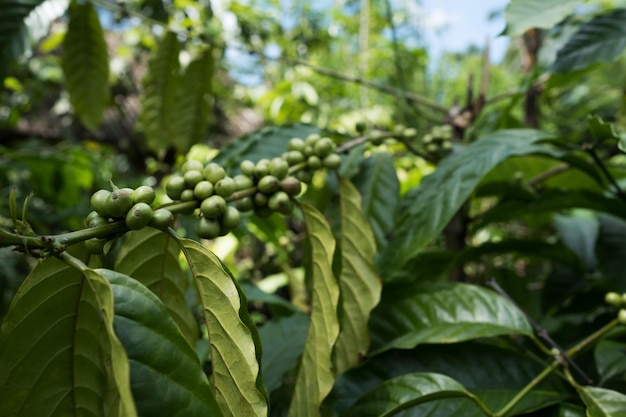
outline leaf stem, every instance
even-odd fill
[[[616,180],[610,172],[607,167],[603,160],[599,157],[595,149],[595,146],[591,144],[583,145],[583,149],[591,156],[594,161],[598,166],[607,179],[614,188],[616,193],[622,200],[626,201],[626,195],[619,185]]]

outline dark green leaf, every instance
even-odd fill
[[[207,48],[193,61],[189,64],[184,73],[178,95],[175,120],[177,124],[174,130],[175,137],[170,141],[179,151],[184,152],[188,151],[191,145],[204,139],[207,133],[212,99],[212,84],[214,61],[212,54],[212,48]]]
[[[266,416],[268,408],[259,365],[261,353],[259,344],[255,343],[258,338],[257,329],[250,323],[245,296],[241,291],[216,255],[197,242],[181,238],[180,244],[194,277],[202,307],[203,319],[207,327],[211,349],[211,355],[215,395],[224,415],[231,416]]]
[[[188,417],[222,416],[195,351],[185,339],[164,305],[150,290],[134,279],[114,271],[101,269],[96,271],[107,279],[112,285],[115,305],[115,330],[126,350],[130,363],[131,386],[138,413],[145,416]]]
[[[334,359],[336,373],[340,374],[357,365],[367,352],[370,342],[368,327],[368,322],[372,309],[379,303],[381,291],[381,281],[373,262],[376,252],[376,247],[372,231],[368,226],[367,220],[361,211],[361,196],[347,178],[339,177],[339,186],[341,213],[341,272],[339,278],[341,297],[339,308],[339,323],[341,331],[334,347]]]
[[[36,266],[19,289],[3,322],[0,337],[0,416],[78,416],[87,415],[107,417],[127,417],[136,415],[130,388],[128,357],[113,330],[113,295],[111,287],[103,277],[79,263],[82,273],[53,257]]]
[[[549,3],[542,0],[512,0],[506,8],[504,13],[507,24],[506,34],[510,36],[516,36],[524,34],[528,30],[534,28],[548,29],[561,21],[572,13],[576,7],[582,4],[584,0],[551,0]]]
[[[597,267],[597,260],[595,254],[595,248],[600,226],[600,223],[596,216],[591,212],[583,210],[577,210],[567,216],[556,214],[554,217],[554,225],[561,236],[564,242],[572,251],[576,253],[583,262],[588,271],[594,271]]]
[[[384,289],[380,304],[373,312],[370,322],[370,328],[372,341],[371,354],[394,348],[408,349],[423,343],[455,343],[476,338],[508,334],[518,334],[531,335],[532,331],[523,314],[512,304],[494,292],[474,285],[455,283],[416,283],[412,284],[389,284]]]
[[[626,283],[623,278],[626,267],[626,221],[609,215],[599,215],[600,231],[597,239],[596,254],[600,269],[606,281],[607,290],[622,292],[626,292]]]
[[[179,247],[173,239],[161,231],[151,228],[145,228],[139,231],[134,231],[127,234],[115,261],[115,270],[132,277],[147,287],[161,299],[190,345],[194,347],[199,337],[199,331],[198,324],[186,302],[185,294],[189,285],[187,277],[179,263]]]
[[[608,139],[619,140],[620,138],[615,129],[614,124],[605,122],[599,117],[590,115],[588,118],[589,128],[590,132],[595,140],[599,142],[603,141]]]
[[[309,322],[308,316],[300,313],[297,313],[290,316],[266,323],[260,328],[259,332],[263,347],[262,368],[264,381],[268,391],[271,392],[280,387],[282,383],[283,376],[289,371],[297,366],[298,360],[302,354],[304,348]]]
[[[139,123],[144,133],[149,148],[159,153],[164,153],[168,146],[174,145],[171,139],[175,137],[176,119],[177,95],[180,83],[180,64],[179,60],[180,46],[177,35],[168,31],[164,38],[158,41],[158,46],[150,59],[147,73],[143,81],[144,90],[141,99],[141,112],[139,118]]]
[[[109,101],[109,65],[107,47],[97,13],[90,2],[80,3],[73,1],[70,5],[68,30],[63,42],[62,66],[70,99],[76,113],[84,125],[91,130],[97,129],[103,119],[105,110]]]
[[[235,173],[239,172],[239,163],[243,160],[247,159],[255,162],[263,158],[272,158],[280,155],[287,150],[287,144],[289,140],[294,137],[305,138],[309,135],[315,133],[319,133],[319,129],[316,126],[301,124],[265,127],[254,132],[244,135],[221,149],[219,154],[214,158],[214,162],[218,163],[224,167],[228,172]]]
[[[321,213],[311,205],[303,203],[302,208],[311,248],[312,274],[311,317],[304,352],[297,376],[294,394],[290,407],[290,415],[306,417],[319,416],[319,406],[332,388],[334,381],[334,375],[332,369],[332,348],[339,334],[339,326],[337,313],[339,294],[339,287],[332,271],[332,263],[335,246],[335,240],[328,224]]]
[[[613,377],[622,374],[626,373],[626,344],[621,342],[610,340],[601,340],[596,346],[594,352],[594,356],[599,376],[600,374],[600,384],[602,384]]]
[[[500,409],[541,372],[544,367],[533,360],[507,349],[494,346],[470,342],[452,346],[448,345],[424,345],[412,350],[399,351],[393,350],[374,357],[358,368],[353,369],[338,377],[332,392],[324,403],[325,408],[334,410],[335,415],[340,415],[378,386],[391,378],[416,372],[423,372],[443,374],[455,380],[479,398],[491,411]],[[554,404],[559,403],[567,396],[566,389],[557,377],[548,377],[527,394],[509,415],[522,414]],[[404,415],[439,417],[461,416],[466,417],[484,417],[483,413],[468,399],[447,399],[422,405]]]
[[[483,177],[493,168],[505,159],[514,156],[539,153],[555,157],[563,154],[544,144],[539,143],[553,136],[536,130],[520,129],[496,132],[474,143],[458,153],[443,160],[434,173],[424,178],[420,186],[409,191],[401,200],[394,228],[395,234],[384,252],[379,269],[386,274],[399,269],[411,258],[440,233],[459,208],[462,206]]]
[[[556,60],[553,65],[552,70],[558,73],[567,73],[586,68],[591,65],[600,62],[610,62],[620,55],[626,45],[626,27],[622,24],[626,18],[626,10],[618,9],[609,13],[595,17],[582,25],[579,29],[570,39],[563,48],[559,50]]]
[[[619,417],[623,416],[626,409],[626,395],[612,390],[602,388],[587,386],[589,387],[579,387],[578,391],[587,408],[587,415],[590,417]]]
[[[443,398],[466,397],[473,398],[460,383],[449,377],[441,374],[431,373],[411,373],[386,380],[386,381],[373,390],[367,393],[355,404],[341,415],[348,417],[354,416],[365,417],[385,417],[394,415],[398,412],[409,408],[415,405]]]
[[[363,161],[360,165],[358,174],[353,179],[354,183],[362,197],[362,210],[369,221],[375,236],[377,249],[381,251],[386,247],[389,236],[394,229],[393,222],[399,199],[399,183],[391,155],[386,152],[378,152]]]
[[[266,304],[269,306],[273,313],[276,313],[280,316],[287,316],[300,311],[295,305],[283,298],[275,294],[267,293],[254,284],[248,281],[239,281],[239,286],[245,294],[248,301],[251,302],[261,302]]]

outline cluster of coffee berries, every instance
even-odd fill
[[[321,168],[336,169],[341,165],[341,158],[336,152],[336,147],[334,142],[329,137],[322,137],[317,134],[311,134],[306,139],[294,138],[290,139],[288,143],[288,151],[283,156],[284,160],[288,163],[289,167],[300,167],[295,174],[296,178],[305,183],[308,183],[312,180],[313,172]]]
[[[449,153],[452,149],[452,144],[451,140],[453,135],[452,126],[449,125],[433,126],[429,133],[425,134],[421,139],[421,143],[425,152],[436,157],[442,157]]]
[[[605,296],[605,302],[611,306],[615,308],[619,309],[618,315],[618,319],[621,324],[626,324],[626,293],[622,294],[615,292],[608,292]]]
[[[153,210],[151,206],[155,198],[155,192],[152,187],[143,185],[135,189],[127,188],[116,188],[112,191],[103,189],[99,190],[92,195],[90,201],[92,210],[85,220],[86,225],[90,228],[105,225],[109,223],[123,220],[130,230],[138,230],[148,226],[154,227],[163,230],[172,225],[174,215],[168,210],[164,208]],[[107,239],[101,239],[93,238],[84,243],[91,253],[100,253]]]

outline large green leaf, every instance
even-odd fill
[[[624,279],[624,271],[626,267],[626,221],[617,217],[601,214],[598,218],[600,222],[600,228],[596,246],[596,255],[600,270],[604,278],[603,282],[606,286],[606,290],[622,292],[626,292],[626,282]]]
[[[587,408],[587,417],[621,417],[625,415],[626,411],[626,395],[612,390],[601,388],[588,386],[586,387],[578,387],[578,391]]]
[[[532,329],[521,312],[507,300],[490,290],[473,285],[457,283],[420,283],[406,284],[388,284],[384,289],[380,304],[372,313],[370,324],[372,342],[371,351],[375,353],[394,348],[408,349],[422,343],[455,343],[476,338],[508,334],[519,334],[532,335]]]
[[[554,157],[561,156],[562,153],[540,142],[548,139],[553,136],[540,131],[525,129],[498,131],[472,144],[462,151],[443,160],[434,173],[424,178],[420,186],[407,192],[400,204],[394,228],[395,234],[384,252],[379,268],[383,276],[401,268],[403,264],[415,255],[440,233],[457,211],[462,206],[483,177],[493,168],[506,159],[513,156],[538,153],[550,155]]]
[[[340,333],[334,348],[335,370],[337,375],[357,365],[367,352],[370,342],[368,327],[368,322],[372,309],[379,303],[382,284],[373,262],[376,252],[374,236],[365,217],[361,211],[361,199],[358,192],[347,178],[339,177],[339,188],[341,212],[341,272],[339,278],[341,297],[339,308],[339,317]]]
[[[109,281],[113,289],[115,308],[114,328],[127,353],[130,363],[131,386],[138,413],[145,416],[182,417],[222,416],[195,350],[186,341],[166,308],[150,290],[137,281],[123,274],[110,270],[100,269],[96,271]]]
[[[176,322],[185,338],[194,347],[199,337],[198,324],[186,302],[185,296],[188,286],[188,278],[179,263],[179,248],[175,241],[168,235],[158,230],[150,228],[146,228],[128,233],[115,261],[115,270],[132,277],[147,287],[160,298]]]
[[[445,375],[433,373],[411,373],[387,380],[373,390],[364,395],[359,401],[342,414],[342,416],[377,417],[385,417],[393,415],[400,411],[422,403],[444,398],[465,397],[474,398],[463,386],[453,379]]]
[[[263,348],[262,365],[263,376],[266,388],[270,392],[280,387],[284,375],[289,371],[297,366],[298,360],[302,354],[304,347],[309,324],[308,316],[301,313],[297,313],[290,316],[276,320],[270,321],[262,326],[259,331],[260,336]]]
[[[104,116],[104,112],[109,102],[109,65],[107,47],[97,13],[93,5],[89,2],[80,3],[74,1],[70,4],[68,29],[63,42],[62,66],[66,82],[66,88],[70,96],[70,101],[82,123],[89,129],[94,130],[99,126]]]
[[[192,144],[197,143],[205,138],[207,133],[210,110],[214,61],[212,54],[212,48],[208,47],[197,58],[190,63],[183,74],[176,107],[176,115],[175,120],[177,125],[174,131],[175,136],[172,141],[179,151],[186,152]]]
[[[304,417],[319,416],[319,406],[332,388],[334,381],[334,377],[332,369],[332,348],[339,334],[339,325],[337,315],[339,292],[339,286],[332,272],[332,263],[335,246],[335,240],[327,222],[321,213],[311,205],[303,203],[302,208],[308,233],[311,250],[312,274],[311,317],[304,352],[297,376],[295,389],[288,415],[295,417]]]
[[[353,180],[362,197],[362,210],[370,224],[374,233],[377,248],[380,252],[386,247],[388,237],[394,229],[394,216],[398,205],[400,188],[392,156],[386,152],[379,152],[366,159],[360,164],[358,175],[355,175]]]
[[[396,377],[412,373],[435,373],[445,375],[457,381],[466,389],[476,395],[488,408],[494,411],[500,409],[541,372],[544,366],[529,358],[509,349],[467,341],[458,345],[423,345],[411,350],[394,350],[375,356],[361,366],[353,369],[338,377],[332,392],[324,403],[324,408],[333,410],[335,415],[343,414],[359,400],[366,401],[366,397],[381,384]],[[556,376],[550,376],[532,389],[512,411],[508,416],[526,413],[560,402],[568,396],[567,390]],[[418,406],[402,415],[433,417],[461,416],[466,417],[484,417],[483,413],[468,399],[459,399],[449,398]]]
[[[245,296],[238,287],[234,279],[225,269],[218,257],[199,243],[188,239],[181,239],[180,244],[194,277],[202,307],[203,318],[209,336],[215,395],[224,415],[235,416],[265,416],[269,412],[259,365],[261,354],[261,349],[257,331],[249,318]]]
[[[130,387],[128,357],[113,330],[113,296],[111,287],[104,278],[77,261],[74,265],[83,270],[72,268],[53,257],[36,266],[19,289],[3,322],[0,338],[0,416],[77,416],[128,417],[136,415]]]
[[[214,162],[218,163],[233,174],[238,172],[240,162],[245,159],[251,160],[255,162],[263,158],[272,158],[281,154],[287,150],[287,144],[289,140],[294,137],[304,138],[313,133],[319,133],[319,127],[297,123],[295,124],[276,126],[269,126],[242,136],[228,145],[222,148],[214,160]]]
[[[180,63],[179,59],[180,45],[177,35],[171,32],[167,32],[163,39],[161,39],[149,62],[148,71],[143,81],[144,90],[141,99],[141,112],[139,118],[139,124],[144,133],[149,148],[159,153],[163,153],[168,147],[173,145],[172,140],[176,134],[176,111],[180,78]]]
[[[0,23],[0,79],[3,79],[9,70],[9,66],[15,58],[22,54],[26,48],[28,40],[25,19],[45,0],[3,0],[1,4]]]
[[[511,0],[504,12],[507,25],[506,33],[511,36],[516,36],[521,35],[530,29],[535,28],[549,29],[561,21],[572,13],[576,7],[582,4],[584,0],[552,0],[548,2],[541,0]]]
[[[552,70],[558,73],[566,73],[587,68],[591,65],[600,62],[610,62],[620,55],[626,45],[626,29],[623,23],[626,18],[626,10],[618,9],[609,13],[595,17],[581,26],[579,29],[559,51],[553,65]]]
[[[600,379],[600,384],[602,384],[615,376],[626,373],[626,345],[625,343],[612,340],[601,340],[596,346],[594,350],[594,357]]]

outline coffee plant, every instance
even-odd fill
[[[404,68],[421,68],[420,53],[399,41],[398,34],[411,27],[389,2],[370,2],[373,12],[359,9],[360,27],[355,31],[353,12],[333,14],[348,39],[368,33],[374,59],[358,56],[359,77],[336,71],[355,64],[308,6],[295,28],[282,27],[270,13],[273,1],[256,10],[249,2],[229,1],[225,7],[237,18],[237,34],[220,25],[224,10],[204,2],[0,0],[0,149],[0,251],[0,417],[65,416],[203,416],[380,417],[384,416],[469,417],[617,417],[626,415],[626,185],[623,85],[626,12],[610,2],[559,1],[539,6],[535,0],[512,0],[505,10],[506,36],[519,37],[525,70],[511,81],[509,63],[491,67],[486,56],[466,54],[467,63],[429,78]],[[263,94],[233,86],[224,56],[234,48],[262,59],[265,80],[274,86]],[[227,104],[260,108],[267,124],[235,133],[230,141],[218,141]],[[61,138],[21,129],[36,107],[56,115]],[[460,88],[431,92],[436,101],[408,89],[431,82]],[[110,121],[125,116],[133,134],[119,134]],[[281,49],[280,64],[272,65],[268,46]],[[373,67],[370,61],[394,62],[394,76],[388,66]],[[482,71],[478,95],[474,90],[473,73]],[[318,67],[312,62],[331,62],[334,68]]]

